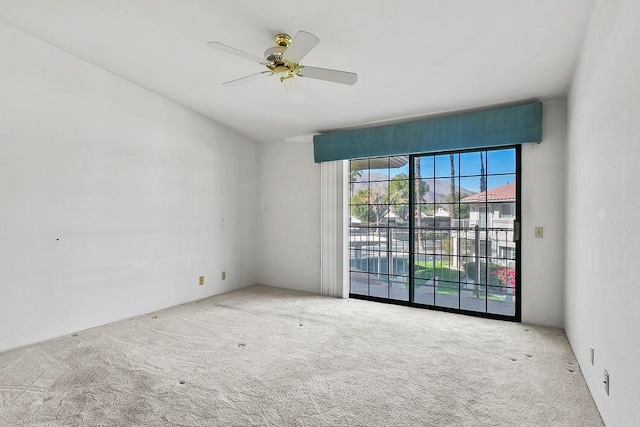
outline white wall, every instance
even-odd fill
[[[256,262],[258,149],[255,144],[198,115],[7,26],[0,24],[0,256],[0,351],[256,283]],[[205,275],[205,286],[198,286],[199,275]],[[227,281],[220,281],[221,270],[227,271]]]
[[[258,278],[262,284],[311,292],[320,293],[321,276],[320,271],[320,166],[313,161],[313,148],[310,137],[308,141],[288,142],[273,142],[261,145],[260,164],[260,188],[259,213],[261,218]]]
[[[606,424],[610,426],[640,426],[640,251],[638,227],[640,200],[638,195],[640,155],[640,34],[640,3],[636,0],[601,1],[595,7],[568,102],[568,124],[567,175],[565,329],[596,403]],[[609,397],[604,393],[603,374],[604,369],[609,371],[611,384]],[[591,365],[589,359],[589,345],[595,348],[595,365]]]
[[[522,215],[521,241],[522,322],[558,327],[563,327],[564,237],[564,214],[565,204],[564,181],[564,171],[566,143],[566,101],[544,102],[543,109],[543,142],[539,144],[523,144],[522,149],[521,211]],[[543,238],[534,238],[535,226],[543,226]]]

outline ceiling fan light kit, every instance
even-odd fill
[[[264,53],[264,59],[216,41],[209,42],[208,46],[261,64],[267,67],[267,70],[223,83],[228,86],[234,86],[250,82],[263,77],[276,75],[283,82],[299,77],[310,78],[348,85],[354,85],[357,80],[357,74],[350,72],[301,65],[300,61],[319,43],[319,39],[314,35],[305,31],[299,31],[293,39],[289,35],[281,33],[274,36],[275,46],[268,48]]]

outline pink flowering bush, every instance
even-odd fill
[[[496,276],[503,286],[515,287],[516,279],[515,270],[508,268],[502,268],[496,272]]]

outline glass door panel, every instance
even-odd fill
[[[350,194],[350,260],[351,294],[386,299],[409,301],[409,215],[410,211],[409,194],[409,156],[404,156],[352,160],[350,164],[349,188]]]
[[[513,226],[516,215],[517,196],[516,191],[516,166],[517,148],[495,150],[485,150],[435,155],[413,156],[413,211],[415,228],[413,251],[414,267],[412,280],[414,303],[467,311],[511,317],[516,315],[516,244],[513,233]]]

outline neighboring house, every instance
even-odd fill
[[[444,208],[440,207],[439,206],[434,214],[435,217],[450,217],[450,213],[445,210]]]
[[[515,218],[515,213],[516,191],[515,182],[501,186],[460,199],[460,203],[470,204],[470,221],[476,221],[482,227],[486,226],[486,220],[508,218],[512,219]],[[488,209],[485,208],[488,203]],[[484,215],[487,213],[488,217]]]
[[[460,203],[470,204],[469,220],[460,220],[460,254],[465,255],[486,257],[491,258],[491,262],[511,267],[515,267],[515,244],[513,240],[516,200],[516,186],[514,182],[460,199]],[[480,229],[477,237],[475,229],[476,224]],[[478,239],[479,247],[476,252],[476,236]],[[458,239],[454,239],[454,246],[458,243]],[[455,247],[453,253],[458,253]]]

